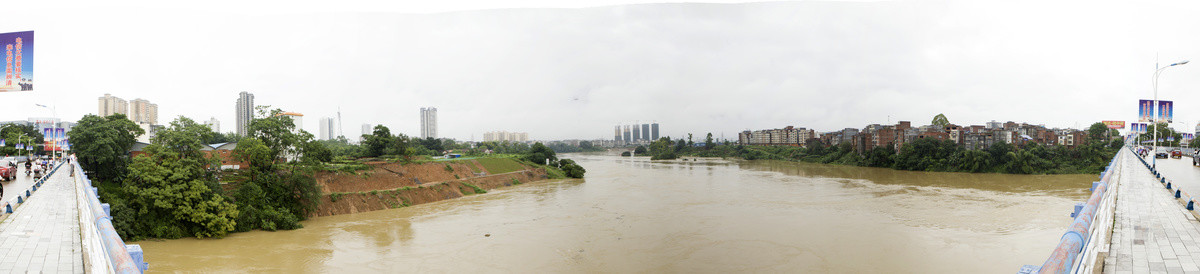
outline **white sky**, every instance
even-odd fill
[[[201,121],[216,116],[225,132],[234,130],[234,103],[240,90],[255,93],[257,102],[305,114],[305,129],[316,134],[318,120],[342,108],[345,135],[354,139],[363,123],[382,124],[410,136],[419,134],[419,107],[438,107],[440,136],[466,140],[492,130],[527,131],[533,139],[609,139],[616,123],[659,121],[664,135],[681,136],[691,132],[736,138],[736,131],[793,125],[824,131],[906,120],[925,125],[939,112],[958,124],[983,124],[989,120],[1027,122],[1055,127],[1085,127],[1098,120],[1135,120],[1137,99],[1150,98],[1156,55],[1162,65],[1191,58],[1200,61],[1200,6],[1186,2],[1109,1],[961,1],[702,3],[636,4],[646,1],[432,1],[421,5],[393,4],[400,1],[296,1],[278,2],[206,1],[202,9],[158,0],[95,4],[90,1],[24,1],[6,4],[0,32],[36,30],[35,91],[1,94],[0,121],[51,115],[33,103],[52,104],[66,121],[97,112],[97,98],[108,92],[127,100],[143,98],[159,105],[159,122],[165,124],[180,114]],[[1176,127],[1191,129],[1200,117],[1200,62],[1166,70],[1160,81],[1159,99],[1176,101]]]

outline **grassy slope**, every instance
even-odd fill
[[[475,160],[481,164],[490,174],[498,174],[516,171],[525,169],[525,167],[516,160],[508,158],[479,158]]]

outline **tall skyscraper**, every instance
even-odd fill
[[[658,138],[653,139],[649,138],[651,137],[650,130],[651,132],[650,125],[648,124],[642,124],[641,127],[642,139],[650,141],[654,141]]]
[[[641,133],[640,128],[637,124],[633,124],[635,125],[632,125],[632,140],[636,142],[637,141],[641,140]]]
[[[330,140],[335,136],[333,131],[335,127],[333,118],[327,117],[321,117],[319,124],[319,140]]]
[[[614,141],[621,141],[621,134],[620,125],[618,125],[614,127]]]
[[[631,129],[629,125],[624,125],[623,132],[623,140],[626,142],[630,142],[632,141],[631,136]]]
[[[136,123],[158,124],[157,121],[157,105],[149,102],[148,100],[138,98],[131,101],[129,107],[129,118]]]
[[[106,93],[105,95],[99,98],[98,112],[99,116],[107,116],[115,114],[128,114],[128,105],[126,101],[120,98],[112,96]]]
[[[241,136],[248,136],[248,126],[254,114],[254,95],[244,91],[239,93],[239,97],[236,103],[236,124],[237,128],[236,133]]]
[[[217,133],[221,133],[220,128],[220,122],[215,117],[211,117],[210,119],[202,123],[209,126],[212,131]]]
[[[656,140],[658,140],[660,138],[659,131],[659,124],[657,123],[652,123],[651,126],[651,139]]]
[[[427,108],[421,108],[421,133],[420,137],[423,139],[427,138],[431,138],[438,139],[437,129],[438,131],[437,122],[437,109],[433,107]]]

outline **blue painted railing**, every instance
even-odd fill
[[[98,198],[98,188],[94,187],[91,180],[84,174],[82,168],[77,161],[71,161],[76,175],[82,180],[76,181],[83,184],[86,208],[80,208],[81,211],[87,210],[92,218],[92,223],[99,237],[99,243],[103,248],[111,270],[116,273],[143,273],[148,267],[148,263],[144,262],[140,245],[125,245],[113,226],[109,212],[108,204],[101,204]]]
[[[1099,181],[1093,182],[1090,196],[1086,203],[1075,205],[1075,212],[1070,216],[1074,217],[1074,221],[1060,239],[1060,242],[1043,265],[1039,267],[1031,265],[1025,265],[1017,272],[1022,274],[1033,273],[1070,273],[1080,264],[1081,254],[1086,248],[1093,230],[1097,227],[1092,225],[1095,220],[1097,211],[1105,200],[1105,195],[1111,184],[1113,168],[1117,161],[1121,157],[1121,153],[1117,153],[1101,173]]]

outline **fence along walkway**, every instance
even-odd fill
[[[50,176],[30,199],[17,209],[0,224],[0,273],[20,272],[39,273],[84,273],[82,249],[78,216],[79,212],[76,202],[76,186],[69,173],[60,171]]]
[[[1161,181],[1139,161],[1136,155],[1121,162],[1126,176],[1121,176],[1111,242],[1108,255],[1105,259],[1104,273],[1200,273],[1200,225],[1192,211],[1188,210],[1174,195],[1175,189],[1168,190]],[[1185,194],[1180,197],[1187,200],[1189,196]]]

